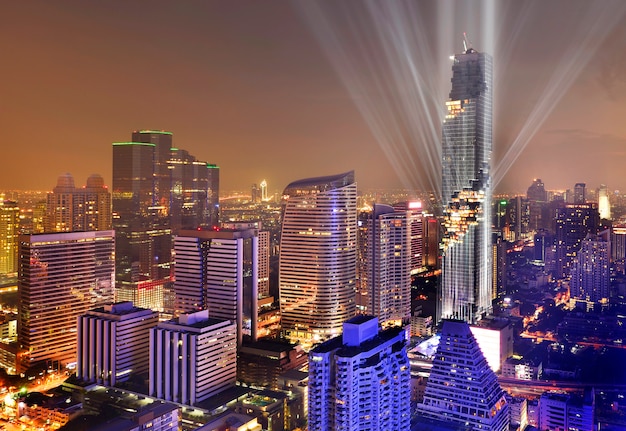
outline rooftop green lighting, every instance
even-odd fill
[[[507,201],[505,200],[503,200],[501,201],[500,202],[501,205],[506,205],[507,203]]]
[[[128,146],[137,145],[150,146],[154,147],[157,145],[155,144],[150,143],[130,142],[115,142],[111,145],[116,146]]]
[[[140,130],[139,133],[159,134],[171,135],[174,133],[170,132],[161,130]]]
[[[207,163],[207,168],[214,169],[219,169],[219,167],[217,165],[213,164],[211,164]]]

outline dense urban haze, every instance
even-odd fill
[[[494,167],[507,158],[512,169],[500,169],[499,191],[524,191],[536,176],[543,179],[548,189],[569,188],[579,180],[593,188],[604,182],[612,189],[626,188],[621,167],[625,164],[626,32],[623,1],[484,2],[294,2],[282,1],[100,2],[5,2],[0,8],[3,19],[0,41],[3,64],[0,88],[3,161],[0,183],[4,189],[51,189],[60,173],[71,172],[79,185],[92,173],[100,173],[111,184],[111,142],[129,140],[129,130],[148,128],[173,131],[175,145],[221,168],[222,190],[243,189],[266,178],[271,189],[280,190],[293,179],[355,170],[359,188],[427,187],[439,177],[428,172],[422,139],[411,131],[400,133],[410,149],[402,154],[388,123],[372,127],[371,105],[379,119],[384,108],[403,110],[402,99],[382,92],[402,91],[397,82],[380,84],[382,66],[405,54],[417,68],[417,80],[406,82],[406,93],[412,95],[421,79],[437,86],[427,96],[428,102],[415,108],[417,118],[431,108],[434,128],[430,138],[440,135],[440,120],[450,81],[449,55],[462,51],[463,31],[476,50],[491,51],[495,60]],[[526,131],[516,144],[522,156],[504,156],[526,123]],[[397,36],[408,35],[408,43],[391,53],[389,42],[402,43]],[[380,24],[397,25],[390,35]],[[404,158],[411,162],[400,170],[397,163]],[[398,13],[403,19],[404,29],[397,26]],[[350,70],[359,70],[359,76],[346,76]],[[338,63],[337,53],[349,54]]]

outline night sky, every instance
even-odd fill
[[[527,123],[525,147],[498,184],[498,191],[524,192],[534,177],[543,178],[547,189],[572,188],[575,182],[586,182],[592,189],[605,182],[610,188],[626,190],[626,4],[622,0],[478,1],[357,2],[269,1],[4,1],[0,6],[0,77],[0,138],[1,148],[0,189],[52,189],[59,174],[70,172],[80,186],[91,173],[99,173],[111,185],[111,143],[128,141],[134,129],[161,129],[173,132],[175,146],[221,168],[221,190],[244,190],[266,178],[271,191],[282,190],[288,183],[301,178],[333,174],[355,169],[359,188],[424,187],[437,181],[421,156],[424,143],[405,124],[422,115],[392,104],[404,96],[384,94],[388,90],[411,95],[416,86],[426,88],[437,134],[451,76],[449,56],[462,50],[463,31],[476,50],[492,51],[496,72],[494,111],[494,171]],[[395,151],[393,141],[372,132],[370,120],[363,116],[363,106],[382,115],[382,122],[404,117],[403,138],[412,147],[406,154]],[[390,72],[408,58],[423,80],[401,82]],[[409,44],[392,53],[376,36],[409,34]],[[404,170],[397,169],[398,160],[406,161]]]

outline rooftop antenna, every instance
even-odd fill
[[[464,52],[467,52],[468,49],[468,45],[471,49],[472,45],[471,43],[468,39],[466,32],[463,32],[463,40]]]

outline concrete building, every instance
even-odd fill
[[[394,325],[406,325],[410,323],[411,308],[411,213],[407,210],[401,211],[387,205],[374,204],[372,212],[367,213],[367,217],[360,216],[359,234],[366,238],[359,238],[359,256],[358,273],[360,297],[359,313],[377,316],[383,328]],[[421,252],[420,254],[420,269],[421,267]]]
[[[149,361],[149,340],[150,330],[158,324],[158,312],[150,310],[134,307],[131,302],[120,302],[93,309],[78,318],[77,327],[77,377],[82,380],[114,387],[119,382],[126,381],[131,375],[148,373]]]
[[[463,429],[481,429],[487,431],[508,431],[509,419],[509,408],[495,374],[490,368],[468,324],[458,320],[444,320],[439,345],[425,390],[424,399],[417,407],[421,425],[415,429],[426,430],[431,422],[439,423],[443,426],[458,427],[466,427]]]
[[[595,430],[594,423],[595,394],[593,389],[586,389],[583,396],[557,392],[546,392],[540,397],[539,404],[539,427],[540,431],[549,430],[591,431]]]
[[[357,190],[353,171],[337,175],[300,180],[289,184],[283,192],[284,202],[279,264],[279,285],[283,332],[291,342],[300,342],[307,347],[340,334],[343,322],[356,314],[355,299],[357,225],[356,198]]]
[[[150,333],[150,375],[149,392],[151,396],[183,404],[194,405],[235,385],[237,372],[236,347],[236,325],[229,320],[209,318],[208,310],[180,315],[177,319],[159,323]]]
[[[176,314],[207,310],[212,318],[227,319],[236,323],[238,346],[242,343],[244,336],[252,340],[257,339],[258,313],[258,284],[259,238],[257,229],[244,229],[238,230],[221,229],[206,231],[181,231],[175,238],[175,246],[176,260],[174,289]]]
[[[570,283],[570,297],[584,301],[595,302],[608,301],[610,285],[610,243],[599,236],[593,235],[589,235],[581,242],[580,249],[573,258]]]
[[[372,316],[357,316],[344,323],[342,336],[331,339],[315,347],[309,354],[309,393],[308,426],[309,431],[360,430],[385,430],[408,431],[410,427],[410,367],[406,349],[406,335],[404,329],[395,326],[379,332],[378,319]]]
[[[20,235],[19,240],[18,303],[18,339],[20,350],[20,355],[18,371],[25,370],[37,363],[48,361],[52,364],[72,366],[76,361],[76,324],[78,316],[85,314],[88,310],[113,301],[114,278],[114,231],[90,231],[84,232]]]
[[[71,174],[67,173],[60,176],[53,191],[47,194],[46,212],[44,216],[44,228],[46,232],[66,232],[100,230],[110,230],[112,226],[111,194],[104,184],[104,180],[100,175],[94,174],[87,179],[86,186],[80,188],[76,188]]]
[[[475,325],[471,325],[470,328],[476,340],[491,369],[496,373],[500,371],[502,364],[507,358],[513,354],[513,346],[514,338],[513,327],[507,319],[493,318],[487,318],[482,320]]]

